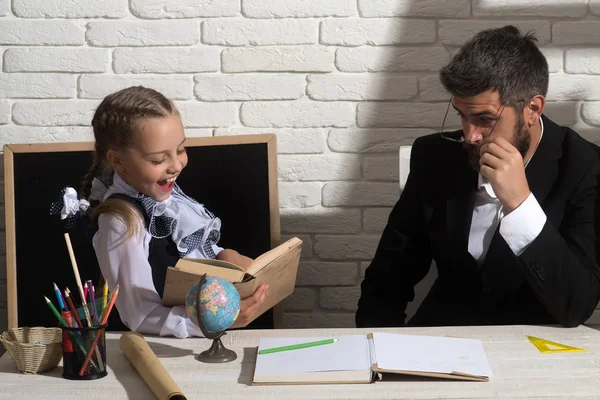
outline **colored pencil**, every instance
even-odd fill
[[[101,326],[106,324],[111,311],[118,296],[119,289],[119,285],[117,285],[111,295],[110,301],[107,308],[106,312],[102,315]],[[92,355],[96,347],[101,336],[99,333],[95,338],[91,348],[86,356],[85,360],[79,372],[79,375],[82,376],[88,364],[91,360]]]
[[[53,287],[61,310],[62,311],[66,310],[67,308],[62,297],[62,295],[59,289],[55,283],[53,283]]]
[[[87,295],[89,295],[90,301],[91,306],[92,306],[90,314],[90,321],[96,320],[94,324],[88,327],[91,327],[99,324],[99,317],[96,309],[95,296],[95,291],[92,280],[87,280],[85,283],[85,287],[87,290]],[[101,357],[101,354],[97,346],[93,346],[98,363],[102,371],[104,370],[103,361]]]
[[[92,326],[88,308],[87,309],[87,304],[84,293],[78,269],[72,246],[70,239],[69,233],[65,233],[64,235],[70,257],[74,273],[81,298],[85,316],[89,327]]]
[[[70,336],[67,331],[63,330],[63,345],[64,351],[68,353],[72,353],[74,351],[73,348],[73,342],[70,338]],[[62,310],[61,315],[69,327],[73,327],[73,319],[71,315],[71,312],[67,310],[68,311],[63,311]]]
[[[100,320],[100,316],[98,314],[96,306],[95,295],[95,289],[91,280],[87,280],[86,284],[88,288],[88,292],[90,296],[90,300],[92,305],[92,313],[94,316],[95,321],[96,319],[96,324],[99,324]]]
[[[292,350],[296,350],[301,349],[334,343],[338,341],[338,339],[328,339],[324,340],[316,341],[304,343],[291,345],[272,348],[261,350],[257,353],[260,355]]]
[[[64,319],[62,317],[53,304],[45,295],[44,298],[47,304],[51,310],[55,315],[59,321],[61,325],[65,326],[63,327],[68,327],[68,325]]]
[[[59,313],[51,301],[45,296],[44,297],[47,304],[51,310],[55,315],[59,321],[60,324],[64,327],[68,327],[66,322]],[[79,349],[85,353],[85,347],[81,344],[80,337],[76,335],[73,335],[73,332],[69,331],[69,333],[71,336],[72,340],[74,340]],[[93,367],[98,371],[100,371],[96,363],[91,360],[90,361]]]
[[[116,300],[116,296],[118,296],[119,289],[119,285],[118,284],[109,296],[107,308],[104,311],[101,317],[101,321],[104,321],[100,324],[102,325],[104,324],[108,321],[108,317]]]
[[[65,297],[71,311],[71,313],[75,319],[75,320],[78,325],[78,327],[83,328],[83,325],[81,320],[80,319],[79,314],[71,299],[70,294],[70,292],[68,288],[66,288],[65,293]]]
[[[105,278],[104,283],[103,292],[103,296],[102,313],[103,315],[105,310],[106,309],[108,297],[108,282]]]

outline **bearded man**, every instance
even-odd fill
[[[410,172],[404,191],[392,211],[372,262],[365,272],[355,323],[360,327],[521,324],[560,324],[571,328],[585,322],[595,310],[600,295],[599,239],[600,215],[598,189],[600,174],[600,149],[582,138],[571,129],[559,126],[543,114],[549,78],[547,61],[540,51],[532,34],[522,34],[514,25],[480,32],[466,44],[440,72],[440,80],[451,96],[448,106],[457,112],[462,121],[462,131],[444,131],[417,139],[412,147]],[[414,299],[414,286],[428,274],[432,259],[437,263],[438,278],[413,318],[406,324],[406,304]]]

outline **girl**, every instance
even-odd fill
[[[217,244],[220,234],[220,221],[200,204],[185,195],[175,182],[187,163],[184,130],[179,114],[173,103],[155,90],[137,86],[128,88],[107,96],[98,107],[92,121],[95,143],[94,162],[84,180],[81,197],[89,200],[93,207],[92,218],[97,219],[98,229],[92,241],[103,276],[108,280],[112,290],[118,283],[121,287],[116,306],[122,321],[129,329],[143,333],[177,337],[202,336],[202,331],[187,318],[184,307],[163,307],[161,301],[167,267],[182,257],[195,258],[215,258],[232,262],[246,269],[252,260],[233,250],[220,248]],[[251,297],[242,300],[240,313],[234,327],[245,326],[264,301],[268,290],[267,285],[262,285]]]

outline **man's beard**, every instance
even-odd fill
[[[524,159],[530,147],[531,141],[529,130],[525,126],[522,114],[519,119],[515,124],[513,131],[513,136],[511,143],[520,153],[523,158]],[[464,144],[468,154],[470,166],[476,171],[479,172],[480,168],[480,149],[483,143],[478,143],[476,144]]]

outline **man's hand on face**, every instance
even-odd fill
[[[502,137],[495,137],[481,146],[480,151],[480,173],[490,182],[495,193],[501,203],[504,207],[505,215],[515,210],[531,194],[525,174],[524,161],[519,151],[512,144]]]

